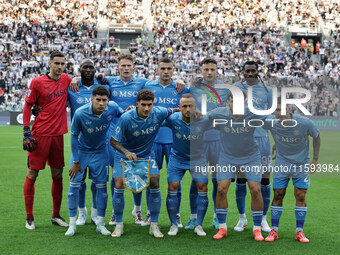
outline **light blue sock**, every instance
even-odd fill
[[[213,187],[212,194],[213,201],[214,205],[214,213],[216,213],[216,204],[217,188],[218,186],[216,178],[212,178]]]
[[[245,212],[245,205],[247,190],[246,183],[244,184],[240,184],[236,183],[236,202],[239,213],[240,214],[244,214]]]
[[[216,215],[219,222],[219,224],[223,224],[226,223],[226,220],[228,209],[220,209],[216,208]]]
[[[271,217],[272,229],[275,229],[273,230],[278,231],[279,221],[282,214],[283,208],[282,206],[273,206],[272,204],[271,209]]]
[[[85,203],[86,187],[86,181],[84,180],[82,181],[81,182],[81,183],[79,191],[79,198],[78,207],[81,208],[85,208]]]
[[[112,198],[114,195],[115,185],[114,178],[112,177],[110,182],[111,192]]]
[[[254,224],[254,226],[258,226],[261,227],[262,218],[263,214],[263,211],[252,211],[252,215]]]
[[[194,180],[192,180],[190,190],[190,204],[191,214],[197,214],[197,202],[198,192],[196,184]]]
[[[146,198],[147,206],[147,210],[150,211],[150,189],[149,186],[146,190]]]
[[[136,206],[140,206],[141,204],[142,196],[142,192],[136,193],[133,192],[134,205]]]
[[[266,185],[262,185],[261,183],[261,192],[263,199],[263,214],[264,216],[267,215],[267,212],[269,208],[271,196],[271,184]]]
[[[207,192],[198,192],[197,203],[197,225],[203,226],[203,221],[208,207],[209,201],[208,202]]]
[[[307,211],[307,207],[303,207],[297,206],[295,208],[296,225],[296,233],[303,231],[303,228]]]
[[[182,186],[181,181],[177,192],[178,205],[177,208],[177,214],[180,214],[180,209],[182,194]]]
[[[124,188],[122,189],[118,189],[114,188],[114,194],[112,198],[112,202],[116,218],[116,222],[119,223],[123,222],[123,213],[125,204],[124,195]]]
[[[96,186],[94,182],[92,180],[91,184],[92,200],[92,208],[97,208],[96,197]]]
[[[72,217],[77,215],[77,208],[79,201],[79,195],[80,183],[72,183],[71,181],[68,193],[68,201],[69,217]]]
[[[103,217],[105,217],[105,213],[107,205],[107,200],[108,196],[106,182],[96,182],[95,187],[96,185],[96,196],[97,206],[98,216]]]
[[[150,206],[151,222],[153,223],[157,223],[160,211],[161,205],[161,198],[160,189],[158,188],[154,189],[150,189]]]
[[[178,205],[178,196],[177,191],[168,191],[168,195],[166,200],[166,204],[169,217],[171,225],[173,224],[177,226],[176,216]]]

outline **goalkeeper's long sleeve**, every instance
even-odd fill
[[[23,124],[24,128],[26,126],[30,127],[31,111],[31,109],[33,105],[29,104],[30,103],[25,102],[23,110]]]
[[[71,148],[73,159],[73,161],[77,161],[78,163],[79,159],[79,156],[78,151],[79,153],[79,148],[78,135],[75,135],[71,134]]]

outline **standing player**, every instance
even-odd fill
[[[68,88],[71,81],[70,77],[64,73],[66,58],[61,52],[55,51],[50,56],[49,66],[51,71],[45,75],[33,79],[26,97],[23,113],[24,133],[23,148],[28,151],[28,169],[24,187],[25,206],[27,215],[26,228],[31,230],[35,228],[33,213],[34,192],[35,192],[34,186],[40,170],[44,169],[47,161],[51,168],[52,182],[53,213],[51,218],[52,223],[66,228],[68,225],[60,215],[60,208],[62,200],[62,191],[63,187],[62,176],[64,164],[63,134],[67,133],[67,122],[66,107]],[[31,134],[30,127],[31,107],[35,104],[42,108],[39,115],[35,120],[33,124]]]
[[[285,117],[281,113],[281,104],[279,101],[275,113],[276,119],[265,122],[265,128],[270,129],[276,145],[277,152],[277,156],[273,173],[273,184],[274,196],[271,208],[271,215],[272,229],[265,241],[271,242],[278,239],[278,230],[279,222],[283,209],[283,201],[290,178],[292,178],[294,189],[294,193],[296,201],[295,213],[296,221],[296,240],[307,244],[309,241],[305,236],[303,232],[303,228],[307,211],[306,200],[306,194],[310,184],[310,176],[309,171],[316,170],[318,163],[320,144],[320,135],[318,130],[312,121],[302,116],[290,113],[288,106]],[[309,136],[313,137],[313,158],[310,162],[309,143]],[[280,123],[285,119],[284,126]]]
[[[125,202],[124,199],[123,172],[122,165],[120,161],[122,159],[134,160],[135,161],[139,158],[147,158],[151,157],[150,168],[150,211],[151,217],[150,234],[157,238],[162,238],[163,236],[158,227],[157,223],[161,205],[161,196],[159,186],[159,171],[155,160],[155,156],[152,147],[158,131],[162,123],[173,111],[172,109],[167,109],[163,107],[154,107],[154,95],[152,91],[143,88],[137,95],[136,109],[129,111],[121,116],[116,126],[115,132],[111,139],[111,145],[117,150],[115,154],[114,163],[113,175],[115,183],[115,189],[113,199],[113,205],[116,218],[116,227],[112,235],[114,237],[120,237],[123,233],[123,221],[122,221]]]
[[[203,83],[209,86],[217,92],[223,104],[227,101],[228,89],[219,89],[214,87],[217,83],[221,83],[217,79],[217,62],[214,58],[208,57],[204,59],[200,62],[201,67],[200,70],[203,77]],[[204,133],[204,154],[207,158],[208,162],[210,166],[216,166],[218,163],[218,157],[219,157],[221,148],[219,131],[212,128]],[[190,200],[191,216],[189,221],[185,229],[194,229],[197,223],[196,221],[197,217],[197,207],[196,203],[198,194],[195,182],[192,182],[190,190]],[[198,105],[198,109],[201,110],[201,105],[202,95],[208,96],[207,91],[211,91],[210,93],[214,93],[211,89],[199,83],[198,86],[191,86],[190,91],[193,95]],[[217,188],[216,173],[212,173],[212,177],[213,189],[212,196],[214,204],[214,213],[213,226],[217,229],[219,229],[218,221],[216,215],[215,208],[216,210],[216,196]],[[217,105],[212,97],[207,97],[207,111],[210,111],[221,105],[219,101]]]
[[[176,88],[176,84],[172,77],[174,70],[174,66],[171,59],[165,57],[160,59],[158,65],[158,69],[159,79],[149,82],[145,84],[144,89],[149,89],[154,93],[155,97],[155,106],[160,106],[168,108],[174,108],[178,107],[181,96],[182,95],[189,92],[189,88],[185,88],[183,92],[179,93]],[[164,155],[168,164],[169,160],[169,156],[173,141],[171,128],[165,127],[161,127],[156,137],[155,142],[153,146],[153,151],[155,152],[157,167],[162,170]],[[177,221],[178,227],[182,227],[180,216],[181,187],[181,184],[178,191],[178,200]],[[141,225],[144,226],[150,225],[151,219],[149,209],[147,215],[144,221]],[[147,189],[147,199],[149,196],[149,189]],[[148,206],[150,201],[147,201]]]
[[[259,148],[261,156],[261,164],[263,169],[267,169],[263,173],[261,181],[261,191],[263,199],[263,215],[261,225],[262,231],[267,232],[271,230],[267,222],[266,217],[270,202],[271,191],[269,166],[271,166],[271,155],[269,135],[268,132],[261,127],[256,127],[254,135]],[[247,92],[248,88],[252,86],[253,105],[255,109],[262,110],[266,110],[272,106],[272,89],[266,87],[264,83],[260,80],[259,76],[257,63],[253,61],[248,61],[243,64],[242,72],[245,79],[245,83],[238,83],[234,84]],[[237,178],[236,185],[236,201],[239,214],[239,220],[236,226],[235,226],[233,231],[242,232],[248,223],[245,212],[245,205],[247,190],[246,184],[247,180],[244,178]]]
[[[248,119],[254,117],[246,107],[245,115],[237,116],[233,114],[233,98],[230,92],[227,103],[229,107],[221,107],[214,110],[208,114],[211,119],[221,119],[229,121],[220,126],[220,133],[223,150],[221,152],[218,165],[220,169],[217,174],[218,188],[216,200],[216,212],[219,222],[219,232],[212,238],[221,239],[227,236],[227,229],[226,220],[228,209],[228,205],[227,194],[231,181],[235,176],[235,172],[244,172],[247,179],[249,188],[252,198],[251,206],[254,224],[253,231],[255,241],[263,241],[264,239],[261,233],[261,223],[263,212],[263,202],[260,189],[261,173],[261,167],[260,154],[257,143],[255,142],[254,135],[255,127],[246,124]]]
[[[108,181],[109,161],[106,140],[106,134],[110,125],[111,120],[113,116],[118,117],[124,112],[115,102],[109,102],[109,90],[103,86],[98,86],[93,89],[92,94],[91,102],[81,107],[76,111],[72,122],[71,133],[71,145],[73,162],[69,172],[71,180],[68,197],[70,224],[69,228],[65,234],[67,236],[73,236],[76,232],[76,224],[77,206],[79,202],[79,190],[81,181],[86,177],[85,169],[89,168],[89,175],[96,187],[96,198],[98,215],[95,221],[97,225],[96,231],[104,235],[112,234],[105,228],[104,223],[105,214],[107,202],[107,191],[106,182]]]
[[[190,94],[183,94],[180,100],[179,108],[182,113],[175,113],[168,117],[164,124],[172,130],[174,144],[172,148],[167,170],[168,182],[168,194],[166,202],[171,225],[168,235],[177,235],[179,226],[176,215],[179,201],[178,195],[177,194],[180,183],[186,171],[190,170],[192,177],[196,184],[198,191],[197,202],[197,224],[194,231],[198,236],[207,236],[203,229],[203,221],[208,205],[207,187],[208,179],[208,172],[195,171],[197,165],[199,168],[207,166],[206,158],[203,154],[203,136],[204,130],[207,130],[211,124],[208,118],[203,119],[199,121],[193,122],[196,109],[196,103],[194,97]]]
[[[89,59],[86,59],[81,62],[80,66],[79,71],[81,75],[81,79],[79,79],[79,86],[77,94],[70,89],[69,88],[68,95],[68,101],[71,108],[71,120],[75,112],[78,108],[90,102],[92,96],[92,92],[94,88],[100,84],[94,76],[96,71],[93,61]],[[84,225],[86,221],[87,215],[87,209],[85,205],[86,184],[85,177],[81,182],[79,192],[79,216],[76,223],[78,225]],[[96,186],[93,182],[91,183],[92,199],[91,218],[92,222],[95,222],[97,218],[96,193]],[[73,162],[73,158],[71,154],[70,165],[70,169]]]

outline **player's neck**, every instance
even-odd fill
[[[206,84],[214,87],[216,84],[216,80],[212,81],[206,81],[204,80],[205,85]]]
[[[171,84],[172,83],[172,79],[166,80],[159,79],[159,84],[163,86],[167,86]]]
[[[124,83],[131,81],[132,80],[132,76],[128,77],[124,77],[120,76],[121,81],[126,82]]]
[[[82,85],[88,87],[92,86],[94,83],[94,79],[88,80],[81,78]]]
[[[183,122],[187,123],[185,124],[190,124],[191,122],[191,118],[190,117],[186,117],[182,115],[182,118]]]
[[[60,79],[61,75],[60,75],[55,74],[51,72],[46,74],[52,79],[56,81],[58,81]]]

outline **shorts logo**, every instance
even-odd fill
[[[93,134],[94,130],[93,128],[89,128],[88,127],[87,132],[91,134],[92,132]]]
[[[116,133],[119,133],[120,132],[120,128],[121,127],[117,126],[116,131]]]
[[[133,134],[133,136],[137,137],[141,134],[140,133],[139,131],[135,131]]]
[[[78,97],[76,101],[77,101],[78,104],[82,104],[84,101],[85,100],[81,97]]]

